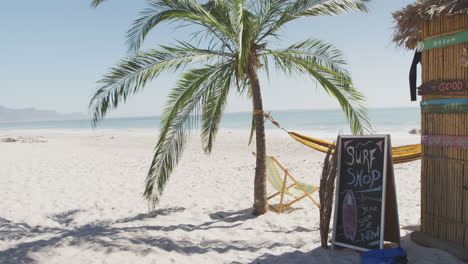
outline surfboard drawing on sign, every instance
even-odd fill
[[[343,200],[343,209],[342,218],[344,229],[344,234],[346,238],[352,241],[354,241],[357,231],[357,211],[356,200],[354,194],[352,190],[348,190]]]

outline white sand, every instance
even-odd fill
[[[192,137],[181,162],[172,175],[158,209],[148,214],[147,204],[141,196],[157,133],[140,130],[135,131],[62,132],[32,131],[0,131],[0,139],[23,137],[23,142],[0,142],[0,263],[236,263],[360,263],[360,255],[350,250],[333,251],[320,248],[319,223],[319,211],[310,201],[304,200],[295,205],[296,210],[281,214],[270,212],[259,217],[252,217],[254,159],[251,153],[255,148],[247,146],[248,132],[223,132],[218,135],[216,146],[211,156],[203,155],[198,137]],[[408,252],[410,263],[462,263],[454,257],[442,251],[418,246],[409,240],[409,233],[417,228],[420,217],[419,161],[395,166],[398,201],[403,247]],[[267,132],[268,153],[277,157],[297,178],[309,183],[319,184],[323,154],[314,151],[277,132]],[[393,144],[417,142],[419,137],[409,135],[393,139]]]

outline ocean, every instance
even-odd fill
[[[349,133],[350,129],[341,110],[335,109],[331,110],[306,110],[272,111],[271,116],[284,128],[291,131],[307,131],[322,134],[326,134]],[[83,131],[95,129],[113,129],[117,130],[140,129],[158,129],[160,122],[160,116],[153,116],[149,117],[111,118],[103,120],[96,128],[92,128],[90,120],[37,121],[33,122],[18,122],[0,123],[0,130],[64,130]],[[369,110],[370,118],[376,133],[406,133],[413,128],[420,129],[420,108],[375,108]],[[251,113],[247,112],[241,112],[239,113],[226,113],[223,117],[221,127],[222,130],[249,130],[251,123]],[[269,122],[266,122],[266,129],[271,130],[278,129]]]

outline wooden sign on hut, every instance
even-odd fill
[[[411,235],[412,239],[423,245],[442,248],[468,261],[468,182],[468,53],[468,1],[443,0],[421,0],[393,14],[396,21],[394,40],[397,44],[416,51],[415,60],[421,59],[422,84],[418,89],[421,100],[422,161],[421,166],[421,232],[416,232]],[[412,97],[416,99],[416,92],[413,88]]]

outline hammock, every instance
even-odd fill
[[[261,114],[274,125],[279,128],[287,132],[292,138],[301,143],[316,150],[326,153],[328,152],[330,146],[334,146],[333,143],[327,141],[306,136],[293,132],[288,131],[280,127],[279,123],[274,120],[269,114],[264,112],[260,110],[254,110],[254,114]],[[408,145],[396,147],[392,147],[392,153],[393,163],[396,164],[404,163],[421,159],[421,144],[414,144],[412,145]]]
[[[414,144],[413,145],[409,145],[397,147],[393,147],[392,150],[393,163],[395,164],[404,163],[417,160],[421,158],[421,144]],[[292,138],[301,143],[316,150],[326,153],[328,152],[329,147],[333,145],[332,143],[327,141],[309,137],[293,132],[287,132]]]

